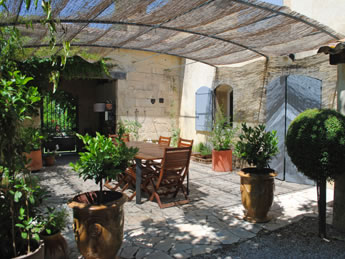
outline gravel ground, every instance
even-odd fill
[[[226,246],[213,252],[212,254],[207,254],[190,257],[195,259],[208,258],[224,258],[228,259],[243,258],[247,259],[254,258],[256,259],[261,258],[318,258],[345,258],[345,233],[338,233],[331,225],[327,225],[327,240],[318,237],[318,219],[314,217],[304,217],[299,221],[272,232],[266,231],[261,231],[256,237],[237,244]]]

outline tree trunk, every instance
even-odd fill
[[[335,181],[334,194],[333,215],[333,225],[338,231],[345,232],[345,204],[344,200],[345,196],[345,174],[341,174],[343,175],[338,176],[336,180]]]
[[[326,238],[326,179],[318,179],[317,182],[318,206],[319,222],[319,236],[322,238]]]

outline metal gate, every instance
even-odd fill
[[[291,75],[278,78],[272,81],[267,87],[266,120],[267,130],[276,130],[279,141],[279,154],[273,158],[270,164],[270,167],[275,169],[278,174],[277,178],[285,181],[307,184],[313,184],[315,183],[299,172],[297,170],[287,153],[285,146],[285,138],[287,130],[291,122],[297,115],[306,110],[312,108],[321,108],[321,96],[322,82],[317,79],[300,75]],[[301,152],[303,152],[303,147],[301,147]]]
[[[52,94],[44,97],[43,102],[41,113],[42,128],[48,137],[48,139],[45,144],[45,150],[55,150],[57,146],[59,151],[76,151],[76,135],[78,122],[77,101],[72,95],[64,91],[60,90]]]

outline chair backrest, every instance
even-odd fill
[[[168,137],[160,136],[159,139],[158,144],[166,146],[170,146],[171,138],[172,137]]]
[[[176,170],[180,171],[185,170],[183,171],[188,171],[192,147],[190,145],[189,147],[165,148],[163,160],[162,159],[162,164],[161,171],[172,171]]]
[[[178,147],[192,147],[193,143],[193,140],[183,139],[184,138],[179,138],[178,143]]]
[[[123,134],[121,139],[122,139],[123,142],[128,142],[130,141],[129,136],[129,134]],[[115,145],[116,143],[115,139],[119,136],[116,134],[109,134],[108,137],[110,137],[112,140]]]

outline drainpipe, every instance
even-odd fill
[[[344,205],[345,197],[345,173],[338,177],[335,181],[334,188],[334,193],[333,216],[333,226],[340,231],[345,232],[345,203]],[[341,114],[345,115],[345,64],[338,64],[337,67],[337,109]]]

